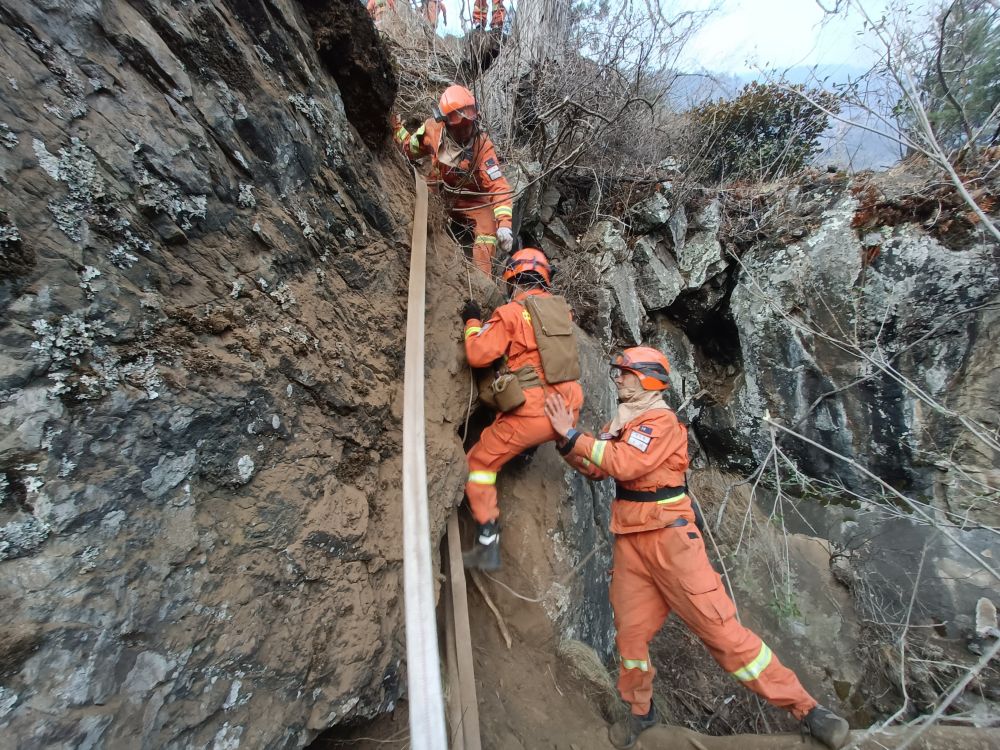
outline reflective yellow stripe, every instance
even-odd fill
[[[674,504],[686,499],[686,494],[683,493],[677,496],[656,501],[656,504]]]
[[[400,126],[397,130],[395,134],[396,139],[402,143],[406,140],[409,134],[404,126]]]
[[[479,244],[485,244],[496,245],[497,241],[495,235],[476,235],[474,243]]]
[[[512,209],[508,207],[504,206],[498,206],[494,208],[494,212],[495,218],[508,217],[512,217]]]
[[[772,659],[772,650],[763,642],[760,651],[755,659],[745,666],[731,673],[735,677],[741,681],[747,681],[756,680],[770,663]]]
[[[607,442],[604,440],[596,440],[593,445],[591,452],[590,459],[595,465],[600,466],[603,458]]]
[[[638,669],[646,673],[649,669],[648,660],[641,660],[623,659],[622,664],[625,669]]]
[[[591,463],[588,459],[584,458],[581,461],[583,467],[585,468],[590,467]]]
[[[481,471],[471,471],[468,476],[468,482],[470,483],[484,485],[496,485],[497,472]]]
[[[420,153],[420,138],[425,134],[426,125],[421,125],[414,133],[411,137],[410,140],[409,146],[411,154],[415,156]]]
[[[480,332],[483,329],[479,326],[470,326],[465,330],[464,337],[466,339],[475,334]]]

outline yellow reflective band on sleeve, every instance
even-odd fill
[[[604,440],[596,440],[593,445],[590,456],[590,460],[595,464],[600,467],[604,454],[607,442]]]
[[[466,339],[475,334],[480,332],[483,329],[479,326],[470,326],[465,330],[464,334],[464,338]]]
[[[424,124],[419,127],[410,138],[409,148],[412,155],[415,156],[419,155],[421,138],[424,134],[427,126]]]
[[[483,244],[496,245],[497,241],[495,235],[489,235],[481,234],[476,236],[474,242],[476,244]]]
[[[755,659],[745,666],[731,673],[735,677],[741,681],[750,681],[758,679],[761,674],[770,663],[772,659],[772,650],[763,642],[760,651]]]
[[[498,206],[494,208],[494,216],[498,219],[504,217],[512,218],[512,209],[508,207],[504,206]]]
[[[471,471],[468,476],[468,482],[473,484],[488,485],[496,485],[497,472],[481,471]]]
[[[680,502],[686,498],[686,494],[682,493],[682,494],[672,497],[656,501],[656,504],[672,504]]]
[[[588,459],[584,458],[581,461],[583,467],[586,468],[591,466],[591,462]]]
[[[625,669],[638,669],[644,672],[650,671],[649,670],[648,660],[641,660],[623,659],[622,664]]]
[[[396,139],[402,143],[406,141],[409,136],[408,132],[404,126],[400,126],[397,130],[395,134]]]

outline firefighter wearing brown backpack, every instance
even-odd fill
[[[506,463],[526,450],[558,438],[544,410],[546,395],[554,393],[562,396],[576,419],[583,401],[576,341],[570,309],[563,297],[551,295],[552,266],[539,249],[525,248],[514,253],[507,263],[502,279],[510,285],[510,302],[497,308],[487,322],[481,322],[482,314],[478,304],[468,300],[462,312],[466,354],[470,366],[477,368],[499,366],[488,386],[480,389],[480,399],[494,405],[500,413],[467,454],[469,473],[465,490],[472,514],[478,525],[475,547],[464,555],[465,566],[495,571],[500,565],[498,507],[496,487],[497,473]]]

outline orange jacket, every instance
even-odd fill
[[[380,20],[386,9],[393,11],[395,10],[395,0],[368,0],[367,9],[370,15],[376,20]]]
[[[687,448],[687,431],[670,409],[652,409],[625,425],[616,438],[604,433],[597,438],[586,433],[579,433],[565,459],[588,478],[599,480],[609,476],[616,479],[618,490],[650,492],[664,488],[678,488],[676,493],[664,493],[667,500],[641,502],[616,498],[611,507],[611,532],[617,534],[626,534],[663,528],[682,517],[694,522],[694,512],[689,498],[684,494],[685,472],[689,463]]]
[[[429,118],[412,134],[401,124],[397,127],[394,137],[402,153],[413,162],[426,154],[432,157],[431,180],[440,180],[450,188],[484,195],[458,196],[456,202],[460,207],[491,206],[498,227],[512,228],[512,193],[509,184],[503,175],[491,140],[488,135],[482,132],[477,133],[471,144],[463,149],[462,158],[457,166],[449,166],[439,161],[438,155],[445,133],[445,124]]]
[[[505,357],[508,370],[515,371],[527,365],[533,366],[543,384],[543,388],[529,388],[525,390],[526,404],[518,409],[516,413],[527,415],[540,415],[544,413],[544,400],[546,387],[560,393],[574,408],[582,404],[582,393],[578,381],[568,381],[551,386],[547,385],[540,355],[530,316],[522,300],[529,296],[551,296],[549,292],[541,289],[533,289],[521,292],[510,302],[497,308],[489,320],[484,324],[475,319],[467,321],[464,335],[467,360],[471,367],[488,367],[501,357]]]

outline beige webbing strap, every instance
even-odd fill
[[[425,449],[424,370],[425,283],[428,197],[425,181],[415,171],[416,196],[411,246],[404,381],[403,426],[403,478],[404,597],[407,656],[410,746],[414,750],[441,750],[447,747],[438,647],[438,640],[430,546]]]
[[[462,555],[457,510],[451,513],[448,525],[448,539],[451,616],[448,621],[454,628],[455,654],[458,683],[452,686],[453,691],[458,690],[460,705],[458,709],[460,723],[451,727],[452,734],[456,739],[452,750],[481,750],[481,743],[477,694],[472,653],[465,572]]]

